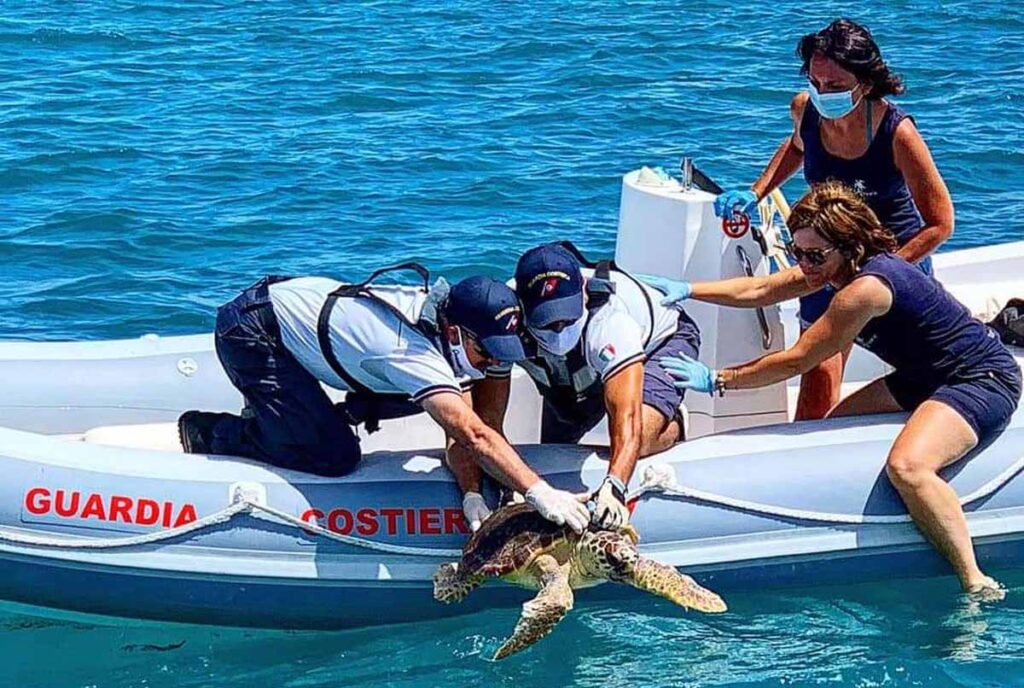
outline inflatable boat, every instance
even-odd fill
[[[430,576],[439,563],[457,558],[467,533],[457,488],[442,463],[443,436],[424,416],[388,421],[362,444],[367,455],[355,474],[334,480],[287,471],[232,457],[184,455],[178,445],[174,419],[187,408],[237,411],[242,402],[217,365],[210,335],[163,338],[150,335],[135,340],[67,343],[0,342],[0,468],[0,600],[30,606],[36,611],[273,628],[341,628],[416,620],[477,608],[522,602],[521,591],[498,585],[485,587],[457,608],[438,604],[431,597]],[[949,574],[949,567],[922,539],[883,472],[887,451],[905,419],[897,414],[789,424],[793,389],[780,385],[713,398],[688,395],[685,411],[689,441],[639,463],[630,491],[630,504],[644,553],[677,567],[724,594],[736,589]],[[616,260],[628,269],[694,280],[764,273],[773,268],[777,208],[767,207],[761,228],[723,226],[711,210],[713,193],[641,171],[624,176]],[[995,443],[945,472],[962,501],[982,564],[992,570],[1024,566],[1024,411]],[[527,461],[556,486],[581,492],[596,488],[607,470],[604,431],[599,427],[579,445],[538,445],[540,401],[528,380],[515,374],[507,433]],[[991,316],[1009,296],[1024,294],[1024,242],[941,254],[935,259],[938,277],[979,316]],[[745,311],[692,304],[706,342],[702,358],[714,367],[779,349],[798,332],[793,306]],[[850,389],[886,372],[881,362],[857,350],[847,371]],[[583,596],[630,595],[628,588],[605,585]]]

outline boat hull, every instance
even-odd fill
[[[107,447],[0,429],[0,461],[6,478],[0,489],[0,599],[82,613],[169,621],[278,628],[342,628],[409,621],[522,602],[525,592],[497,583],[482,587],[462,605],[446,606],[432,601],[429,578],[438,564],[452,559],[466,538],[457,490],[436,452],[376,452],[353,475],[338,479],[315,478],[226,457],[187,456],[158,451]],[[909,522],[870,522],[905,518],[904,507],[884,475],[885,455],[904,418],[898,415],[769,426],[701,438],[641,462],[631,491],[642,490],[642,476],[675,476],[670,493],[647,486],[635,503],[633,516],[644,554],[675,566],[728,597],[731,591],[948,574],[949,569]],[[990,570],[1024,566],[1024,479],[1016,471],[1024,454],[1024,418],[1020,412],[1002,437],[984,451],[950,468],[945,475],[960,495],[985,493],[965,508],[983,566]],[[26,535],[74,544],[171,531],[228,507],[240,490],[283,513],[358,541],[341,543],[258,511],[150,544],[111,549],[56,546],[19,542]],[[606,450],[582,446],[535,445],[522,447],[525,458],[556,486],[580,492],[595,488],[606,471]],[[623,586],[607,585],[580,593],[583,600],[640,594]],[[377,550],[378,545],[412,548],[400,553]]]

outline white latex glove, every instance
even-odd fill
[[[480,493],[472,491],[468,491],[464,494],[462,506],[466,521],[469,525],[471,531],[475,532],[481,527],[482,523],[491,513],[484,499]]]
[[[559,525],[567,525],[578,533],[582,533],[589,523],[590,514],[585,505],[578,500],[576,496],[566,491],[554,489],[544,480],[540,480],[529,488],[525,496],[526,502],[532,506],[545,518]]]
[[[593,519],[596,525],[601,528],[611,530],[617,530],[627,523],[629,519],[629,512],[625,502],[625,486],[616,476],[608,475],[604,480],[594,496],[595,506]]]

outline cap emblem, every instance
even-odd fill
[[[560,280],[564,280],[568,281],[572,278],[566,273],[561,271],[549,271],[537,275],[530,279],[526,288],[531,289],[540,282],[543,282],[539,295],[542,298],[552,295],[557,287]]]
[[[499,321],[506,316],[510,316],[508,321],[505,325],[505,331],[510,332],[515,332],[519,325],[519,317],[520,309],[516,306],[511,306],[503,309],[494,317],[494,321]]]

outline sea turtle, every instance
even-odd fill
[[[624,583],[666,598],[681,606],[707,612],[723,612],[727,608],[722,599],[672,567],[641,556],[636,547],[638,536],[634,528],[628,525],[618,531],[589,529],[581,535],[547,520],[527,504],[518,503],[498,508],[465,544],[461,561],[442,564],[434,574],[434,598],[445,603],[458,602],[488,578],[493,577],[539,591],[534,598],[526,602],[512,636],[501,645],[493,658],[500,659],[521,650],[547,635],[573,606],[573,589],[598,584],[608,580]]]

